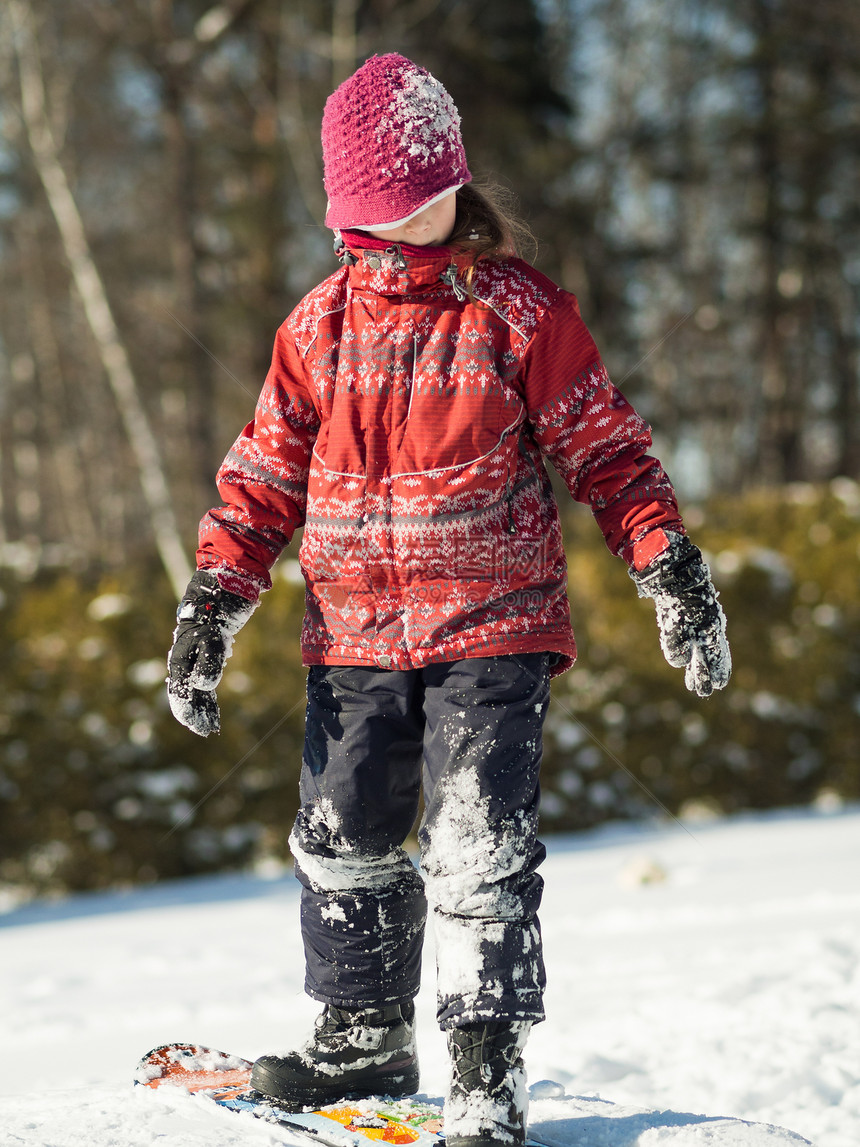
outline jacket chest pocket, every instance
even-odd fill
[[[453,342],[436,338],[422,346],[416,337],[407,413],[393,471],[399,475],[468,466],[495,451],[508,430],[520,420],[523,408],[521,400],[503,381],[498,372],[493,347],[481,339],[462,337]]]

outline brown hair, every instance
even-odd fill
[[[462,186],[456,193],[456,215],[453,229],[445,244],[474,256],[473,266],[481,257],[496,258],[508,256],[535,257],[537,243],[528,226],[516,215],[516,197],[508,189],[489,182],[473,183]]]

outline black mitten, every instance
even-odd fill
[[[701,552],[685,535],[668,534],[670,546],[642,571],[630,570],[630,576],[636,584],[639,596],[654,599],[662,649],[667,662],[674,667],[686,667],[685,682],[687,688],[703,698],[726,686],[731,674],[731,656],[726,636],[726,620]]]
[[[251,616],[257,604],[221,588],[217,576],[204,569],[194,574],[177,609],[177,625],[168,659],[168,697],[172,713],[178,721],[199,735],[204,736],[220,731],[220,718],[215,691],[232,648],[233,637]]]

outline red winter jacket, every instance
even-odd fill
[[[270,585],[269,570],[298,527],[305,525],[299,556],[307,587],[302,642],[304,664],[361,664],[405,668],[468,657],[555,650],[562,655],[555,672],[570,666],[575,656],[559,515],[543,459],[551,460],[577,501],[589,502],[611,550],[641,568],[666,546],[663,527],[682,530],[673,490],[660,464],[648,455],[650,430],[610,381],[573,297],[519,259],[480,261],[467,295],[462,276],[470,260],[441,248],[397,248],[349,235],[356,262],[337,271],[304,298],[278,331],[270,369],[254,416],[225,459],[216,480],[225,503],[202,520],[197,566],[219,571],[225,587],[251,598]]]

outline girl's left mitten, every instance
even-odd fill
[[[232,649],[233,638],[252,614],[257,604],[222,588],[215,573],[203,569],[194,574],[177,608],[177,624],[173,636],[173,644],[168,657],[168,697],[172,713],[177,720],[198,735],[205,736],[220,730],[220,716],[215,692]]]
[[[732,667],[731,656],[726,634],[726,620],[708,569],[700,550],[685,536],[670,532],[668,548],[642,571],[629,570],[640,597],[652,599],[655,604],[661,647],[668,663],[674,667],[686,668],[685,683],[687,688],[701,697],[706,697],[728,685]]]

